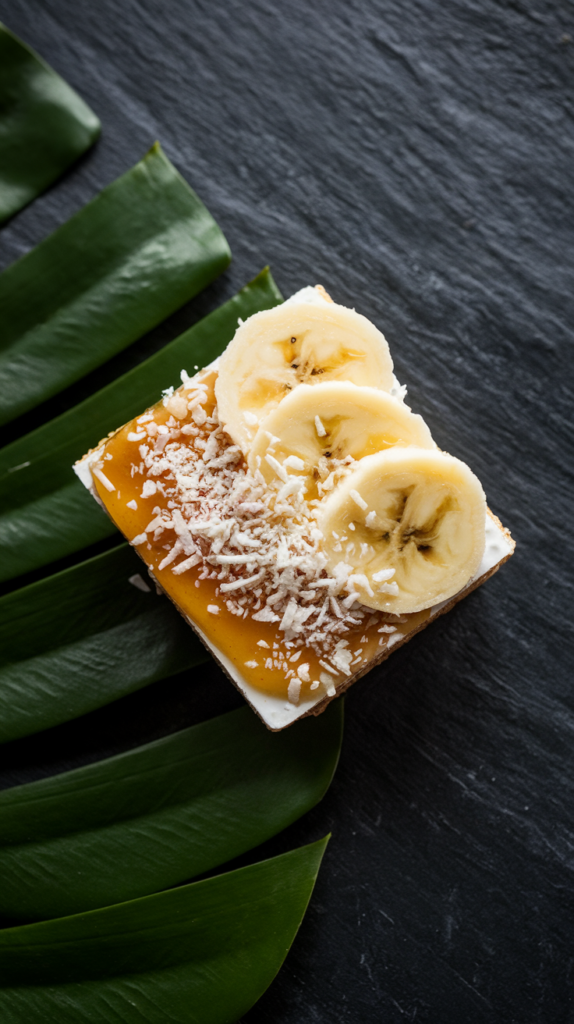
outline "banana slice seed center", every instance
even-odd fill
[[[424,558],[433,560],[438,556],[437,546],[441,530],[441,524],[446,514],[458,511],[458,507],[451,495],[429,505],[428,500],[422,506],[416,487],[413,486],[395,494],[386,515],[380,516],[375,528],[378,544],[383,544],[388,548],[389,558],[410,556],[415,550]]]
[[[276,345],[283,357],[285,369],[291,371],[297,383],[318,383],[321,376],[334,377],[343,369],[347,372],[349,363],[365,360],[365,351],[357,349],[349,348],[332,340],[327,342],[314,336],[315,332],[302,330],[278,341]]]

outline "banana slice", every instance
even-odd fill
[[[287,475],[305,477],[306,496],[308,500],[316,495],[318,481],[327,477],[338,460],[344,460],[348,455],[357,460],[394,445],[417,445],[424,448],[435,448],[429,429],[421,416],[412,413],[402,402],[383,391],[342,381],[325,382],[318,387],[302,384],[285,397],[265,418],[254,439],[248,457],[248,463],[252,472],[259,469],[269,484],[286,482]]]
[[[318,302],[291,302],[253,315],[239,328],[220,361],[216,392],[220,421],[236,443],[247,453],[261,420],[300,383],[314,384],[337,380],[348,380],[358,385],[368,385],[388,391],[394,386],[393,365],[386,339],[368,319],[353,310],[322,299]]]
[[[349,567],[349,578],[359,600],[368,607],[399,614],[419,611],[454,596],[469,582],[478,569],[485,547],[486,500],[480,482],[465,463],[438,450],[394,447],[364,459],[325,502],[318,523],[323,535],[323,548],[328,557],[330,572],[342,561]]]

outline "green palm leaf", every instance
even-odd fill
[[[0,163],[0,224],[35,198],[59,177],[98,137],[101,125],[97,117],[70,86],[27,46],[0,23],[0,149],[2,156]]]
[[[0,792],[0,913],[10,919],[22,921],[60,916],[131,899],[174,885],[209,870],[257,846],[299,818],[323,797],[335,772],[342,736],[342,701],[334,702],[319,718],[306,719],[280,734],[270,733],[247,706],[110,759]]]
[[[168,1020],[213,1024],[236,1021],[259,998],[280,968],[306,910],[327,840],[216,878],[147,896],[209,870],[269,839],[313,806],[328,788],[338,760],[342,731],[342,701],[318,719],[307,719],[281,735],[270,734],[246,707],[112,758],[0,793],[0,914],[23,921],[55,916],[56,920],[0,931],[0,1019],[7,1024],[88,1021],[163,1024]],[[0,277],[0,423],[6,423],[68,386],[141,336],[213,280],[230,261],[228,244],[211,216],[156,145],[144,159]],[[0,742],[55,725],[205,659],[205,651],[167,601],[128,582],[141,568],[133,551],[126,544],[0,600]],[[79,406],[0,452],[0,579],[8,579],[77,550],[112,533],[113,527],[71,474],[71,464],[99,438],[156,400],[161,389],[175,382],[181,368],[208,363],[228,344],[239,318],[282,301],[270,275],[265,272],[232,301],[143,364]],[[0,222],[40,193],[98,136],[98,119],[51,69],[0,24]]]
[[[231,257],[227,241],[206,208],[156,144],[141,162],[108,187],[50,236],[0,275],[0,423],[5,423],[61,390],[127,346],[196,294],[225,269]]]
[[[0,935],[0,1019],[5,1024],[85,1024],[168,1024],[232,1024],[262,995],[279,969],[296,934],[311,895],[326,843],[325,839],[273,859],[160,894],[68,918],[4,930]]]
[[[159,352],[76,407],[0,451],[0,504],[3,510],[0,516],[0,580],[6,580],[80,549],[115,532],[112,523],[74,476],[71,465],[101,438],[157,400],[162,389],[178,382],[181,369],[205,365],[223,351],[235,332],[238,320],[283,301],[270,272],[266,269],[229,301],[165,347]]]
[[[0,598],[0,744],[56,725],[89,712],[153,682],[208,660],[208,653],[166,597],[158,597],[153,589],[145,593],[129,582],[129,578],[144,571],[140,559],[128,545],[124,545]]]

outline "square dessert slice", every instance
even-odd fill
[[[191,377],[182,370],[182,385],[105,440],[75,465],[77,474],[146,563],[150,575],[181,612],[220,665],[269,728],[278,731],[305,715],[321,713],[327,703],[496,571],[513,552],[514,543],[499,521],[487,510],[485,537],[471,575],[454,594],[413,612],[392,611],[400,588],[392,579],[394,568],[367,576],[345,561],[365,522],[349,523],[354,534],[345,534],[340,560],[328,555],[320,524],[327,499],[340,493],[342,484],[362,463],[350,453],[322,451],[319,470],[305,466],[305,446],[299,437],[299,455],[293,455],[269,429],[268,409],[243,410],[243,424],[223,427],[216,392],[220,361]],[[416,422],[417,443],[437,451],[426,427]],[[313,429],[322,444],[327,431],[317,414]],[[367,523],[374,515],[352,488]],[[372,389],[352,384],[370,402]],[[373,579],[378,580],[374,603],[368,597]],[[330,387],[320,384],[322,409]],[[424,543],[419,558],[428,556],[431,543]],[[317,301],[306,289],[302,301]],[[335,383],[335,400],[345,395]],[[297,392],[297,402],[305,398],[305,387]],[[268,402],[269,377],[262,393]],[[388,387],[401,395],[394,379]]]

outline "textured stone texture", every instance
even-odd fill
[[[572,219],[574,8],[563,0],[352,0],[155,3],[151,0],[9,0],[2,18],[78,89],[103,121],[102,141],[65,179],[0,232],[2,266],[18,256],[139,158],[157,137],[227,233],[235,258],[224,278],[141,343],[20,426],[61,408],[150,351],[231,293],[268,260],[284,293],[318,280],[342,303],[355,305],[385,331],[415,410],[425,415],[440,446],[467,460],[485,484],[490,505],[517,537],[517,554],[497,576],[350,691],[344,754],[332,789],[321,806],[259,852],[269,854],[334,831],[308,916],[281,974],[243,1024],[289,1024],[426,1021],[430,1024],[566,1024],[574,1019],[572,938],[574,931],[574,701],[571,646],[572,554]],[[110,753],[236,704],[236,694],[212,667],[190,684],[181,678],[157,685],[75,723],[1,751],[6,785]]]

